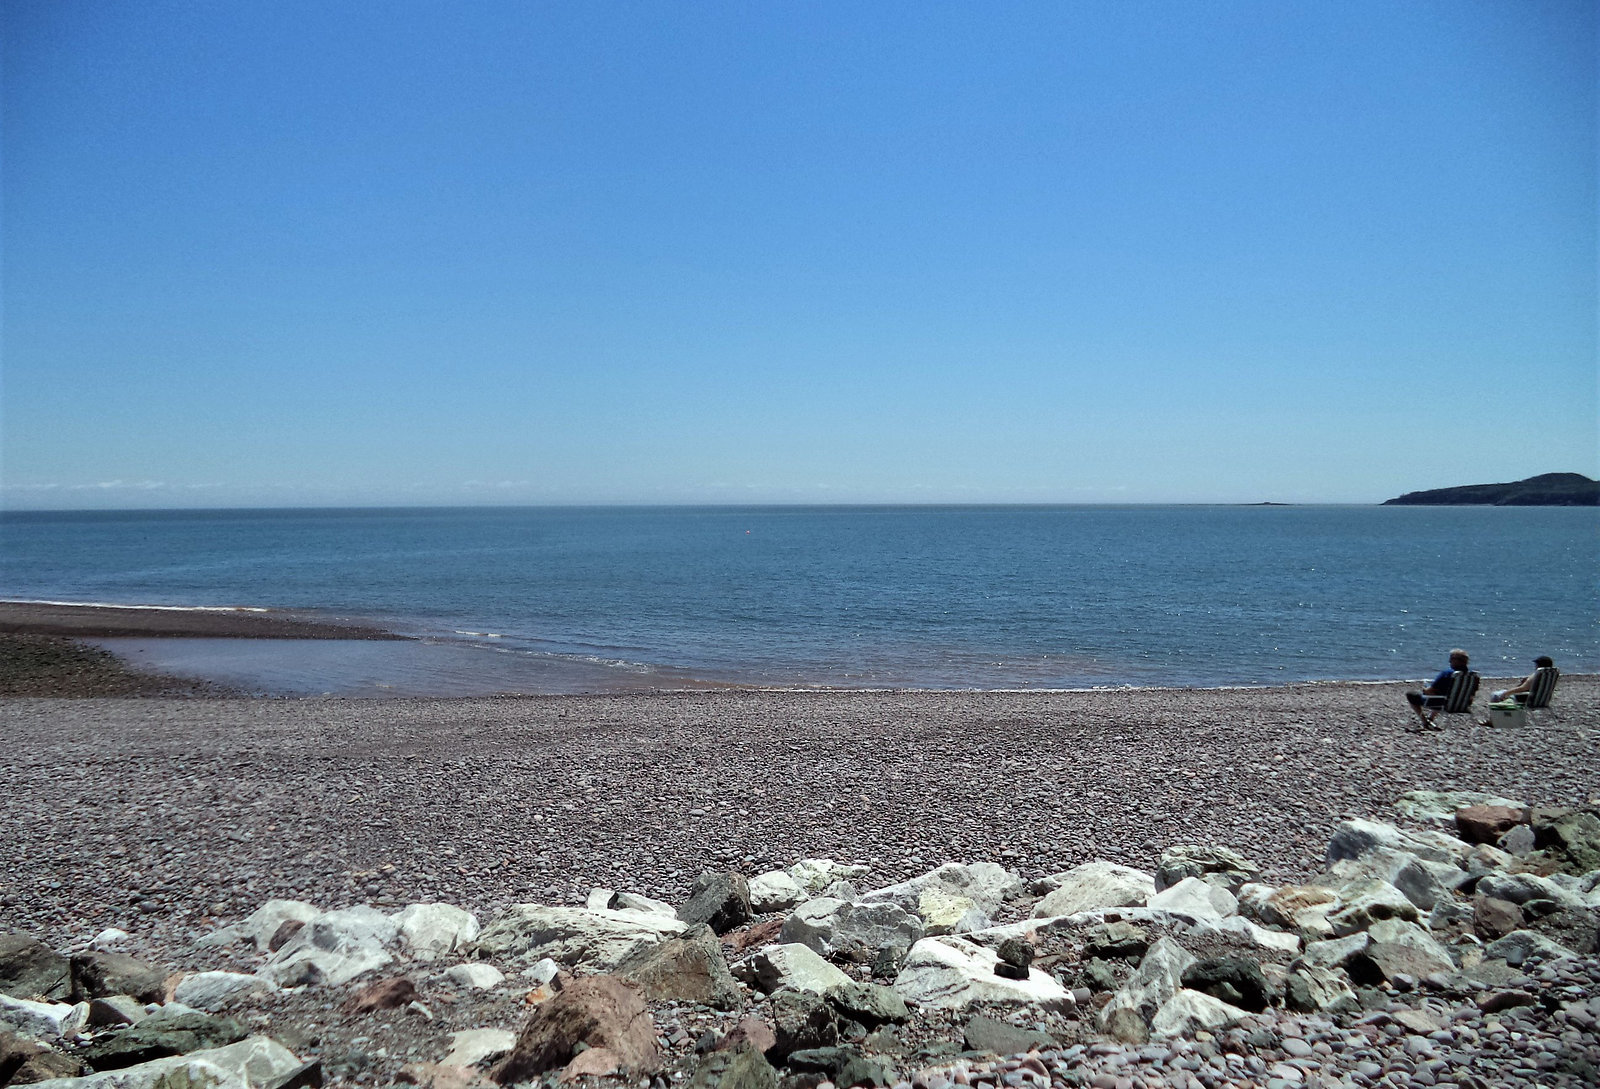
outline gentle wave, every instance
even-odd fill
[[[0,598],[0,604],[35,605],[65,607],[149,611],[184,612],[253,613],[271,613],[285,611],[266,607],[246,606],[186,606],[118,603],[95,601],[74,601],[8,598]]]

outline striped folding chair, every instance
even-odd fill
[[[1515,697],[1527,711],[1548,709],[1559,675],[1559,669],[1554,666],[1538,668],[1535,672],[1532,685],[1527,693]]]
[[[1452,675],[1451,687],[1448,695],[1424,697],[1423,706],[1431,710],[1428,720],[1430,724],[1434,723],[1440,713],[1449,714],[1459,714],[1468,713],[1479,686],[1481,678],[1475,670],[1457,670]]]

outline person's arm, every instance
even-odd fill
[[[1508,697],[1519,694],[1530,692],[1535,678],[1537,675],[1537,671],[1530,675],[1516,686],[1504,691],[1504,697]]]
[[[1424,695],[1448,695],[1451,687],[1451,681],[1454,671],[1447,670],[1440,673],[1428,687],[1424,689]]]

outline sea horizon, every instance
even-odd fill
[[[9,515],[217,514],[306,512],[544,510],[604,510],[625,509],[654,510],[943,509],[1137,508],[1152,507],[1352,507],[1385,506],[1387,501],[1170,500],[1086,501],[859,501],[681,502],[615,501],[532,503],[435,503],[325,504],[128,507],[0,507],[0,520]],[[1488,507],[1484,504],[1457,504],[1463,507]]]

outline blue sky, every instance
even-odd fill
[[[1600,475],[1596,347],[1596,14],[1589,2],[704,3],[127,2],[4,0],[0,501],[11,508],[451,503],[1376,501],[1406,490],[1568,471]]]

